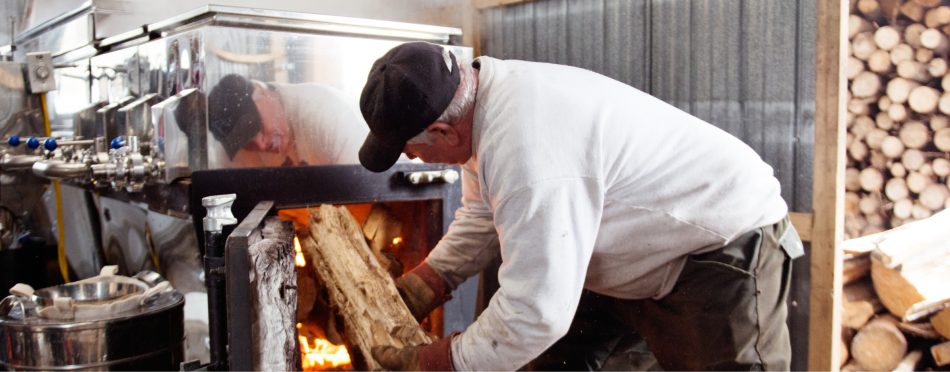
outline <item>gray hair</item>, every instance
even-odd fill
[[[447,123],[453,126],[465,118],[465,116],[471,109],[474,105],[475,101],[476,89],[474,81],[475,77],[470,63],[459,63],[459,67],[460,79],[459,86],[454,97],[445,110],[434,122],[440,122]],[[422,132],[408,140],[406,144],[430,144],[433,140],[427,131],[423,130]]]

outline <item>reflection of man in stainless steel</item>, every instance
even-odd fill
[[[208,110],[209,130],[222,145],[234,164],[242,166],[319,165],[356,163],[359,145],[367,132],[366,126],[354,102],[348,102],[340,91],[328,86],[313,84],[275,84],[246,79],[238,75],[231,74],[224,77],[211,91],[208,98]]]

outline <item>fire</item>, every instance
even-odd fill
[[[324,339],[317,338],[310,341],[306,336],[300,335],[298,339],[300,345],[302,364],[303,370],[320,370],[339,367],[349,367],[351,363],[349,355],[345,346],[341,345],[335,345]],[[300,328],[299,322],[297,327]]]
[[[306,263],[299,240],[295,235],[294,239],[295,259],[295,265],[298,267],[305,267]]]
[[[392,241],[392,245],[397,247],[401,245],[403,241],[402,237],[394,237]]]

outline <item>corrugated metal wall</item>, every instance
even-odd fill
[[[815,84],[815,0],[539,0],[515,5],[485,9],[481,14],[481,52],[494,57],[559,63],[591,69],[650,93],[739,137],[752,147],[774,168],[783,188],[783,196],[794,211],[811,212]],[[793,370],[807,369],[808,256],[795,261],[796,278],[790,296],[790,328],[793,344]]]

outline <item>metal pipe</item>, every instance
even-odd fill
[[[209,370],[228,370],[228,359],[227,338],[228,334],[226,289],[225,284],[225,269],[224,247],[227,237],[224,231],[225,226],[236,224],[237,220],[232,214],[230,208],[236,197],[235,193],[210,196],[202,198],[202,204],[207,210],[207,215],[203,220],[204,239],[205,249],[204,260],[205,278],[208,297],[210,347],[210,363]]]
[[[90,169],[86,164],[80,163],[73,163],[50,159],[38,161],[33,164],[33,173],[38,176],[53,179],[86,177],[90,174]]]
[[[32,168],[35,163],[44,159],[44,157],[40,155],[18,155],[4,154],[0,160],[0,171],[15,171],[32,169]]]

